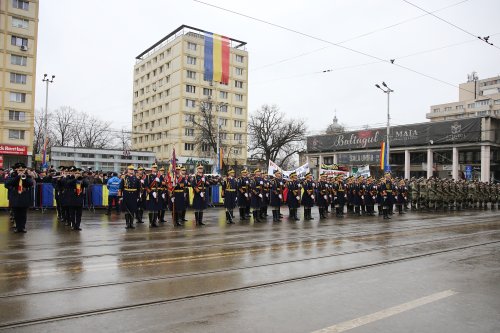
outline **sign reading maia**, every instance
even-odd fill
[[[424,123],[391,127],[390,132],[390,147],[418,146],[420,145],[439,144],[466,142],[476,142],[481,140],[481,118],[474,118],[451,121],[430,123]],[[379,149],[382,141],[385,141],[386,135],[386,128],[381,128],[377,129],[373,129],[342,133],[333,135],[320,135],[307,137],[307,153],[322,152],[329,152],[350,150],[357,149]]]

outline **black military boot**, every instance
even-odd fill
[[[249,207],[245,207],[245,216],[246,218],[250,218],[251,216],[250,211],[250,207],[248,206]]]
[[[164,223],[166,222],[165,217],[165,210],[160,210],[159,215],[159,222]]]
[[[242,221],[246,220],[245,213],[245,208],[241,208],[241,207],[239,208],[240,220]]]
[[[157,219],[156,213],[149,213],[148,215],[149,217],[150,227],[153,227],[154,228],[159,226],[156,224],[156,217]]]
[[[226,211],[225,213],[226,217],[226,222],[227,224],[231,224],[232,223],[231,218],[229,212],[230,211]]]
[[[229,209],[229,214],[232,225],[233,224],[235,223],[234,220],[234,214],[232,208],[230,211]]]
[[[205,225],[205,223],[203,223],[203,212],[199,212],[199,225]]]
[[[198,225],[199,223],[199,212],[195,212],[194,215],[195,213],[195,224]]]
[[[129,214],[129,228],[131,229],[135,229],[134,222],[134,218],[132,214]]]
[[[174,226],[184,226],[182,225],[184,224],[180,223],[181,219],[181,214],[183,213],[174,211],[172,215],[173,215],[173,222]]]
[[[273,222],[277,222],[276,214],[276,210],[272,210],[273,220]]]
[[[378,205],[378,215],[381,216],[383,215],[383,210],[381,205]]]
[[[143,210],[141,209],[136,212],[137,223],[141,223],[139,224],[145,223],[142,220],[143,214]]]
[[[312,216],[312,208],[308,208],[308,220],[314,220],[314,218]]]

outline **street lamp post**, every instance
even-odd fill
[[[52,75],[50,79],[49,79],[47,74],[44,74],[42,81],[46,83],[46,101],[45,106],[44,125],[43,146],[42,164],[42,168],[46,168],[47,167],[46,156],[47,143],[48,135],[48,97],[49,83],[53,83],[55,76],[56,75]]]
[[[390,93],[394,92],[394,90],[390,89],[385,82],[382,82],[383,88],[378,84],[374,85],[379,89],[383,91],[383,92],[387,94],[387,117],[386,142],[387,160],[387,164],[390,169],[390,139],[389,141],[390,133]]]

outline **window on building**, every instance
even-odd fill
[[[203,95],[206,96],[212,96],[212,89],[207,88],[203,88]]]
[[[25,136],[25,131],[23,130],[17,130],[9,129],[9,139],[17,139],[24,140]]]
[[[26,93],[22,93],[12,92],[10,94],[10,101],[13,102],[25,103],[26,101]]]
[[[196,65],[196,58],[191,56],[187,56],[187,64],[194,65]]]
[[[165,78],[165,82],[168,83],[169,83],[170,79],[170,75],[167,75]]]
[[[234,135],[234,139],[236,142],[237,140],[239,144],[241,140],[242,142],[243,136],[244,135],[237,133],[235,133]]]
[[[437,108],[433,109],[433,112],[436,113],[440,112],[440,108]]]
[[[15,27],[24,29],[28,29],[29,24],[29,20],[15,17],[13,17],[12,20],[12,27]]]
[[[194,129],[190,128],[185,128],[185,136],[189,136],[190,137],[194,136]]]
[[[446,107],[445,106],[444,111],[451,111],[452,108],[450,107]]]
[[[191,93],[195,93],[196,91],[196,87],[192,85],[186,85],[186,92]]]
[[[227,112],[228,110],[228,106],[226,105],[220,105],[219,110],[221,112]]]
[[[186,115],[185,116],[185,123],[188,124],[192,124],[194,122],[195,118],[195,116],[193,115],[188,114]]]
[[[471,109],[475,107],[475,104],[474,103],[470,103],[466,106],[470,109]]]
[[[219,136],[221,140],[227,140],[227,133],[220,133]]]
[[[26,113],[24,112],[18,111],[14,111],[10,110],[9,113],[9,120],[14,121],[25,121],[26,117]]]
[[[235,56],[236,62],[238,62],[243,63],[244,61],[244,57],[241,55],[237,55]]]
[[[187,48],[190,50],[196,51],[197,47],[197,44],[196,44],[192,42],[188,42],[187,44]]]
[[[210,149],[210,145],[205,143],[204,142],[201,146],[201,151],[204,152],[208,152]]]
[[[242,115],[243,113],[243,108],[239,107],[235,107],[235,114],[238,115]]]
[[[233,151],[232,151],[234,155],[240,155],[241,153],[241,149],[237,148],[232,148]]]
[[[458,105],[457,104],[456,109],[459,110],[463,109],[463,105]]]
[[[27,57],[23,56],[13,55],[11,55],[11,63],[12,65],[27,66]]]
[[[240,101],[239,102],[243,101],[243,95],[241,94],[235,94],[235,97],[236,101]]]
[[[23,46],[27,47],[28,45],[28,39],[26,38],[19,37],[15,36],[11,36],[11,45],[18,46],[20,47]]]
[[[494,100],[494,104],[496,105],[500,105],[500,99],[496,100]]]
[[[10,73],[10,83],[21,84],[26,84],[26,80],[27,76],[26,74]]]
[[[186,100],[186,104],[185,104],[187,108],[195,108],[196,103],[195,100],[187,99]]]
[[[220,118],[219,121],[219,126],[227,126],[228,120],[229,119]]]
[[[489,104],[489,100],[483,100],[475,102],[475,107],[479,107],[488,105]]]
[[[219,95],[221,99],[227,99],[228,97],[228,92],[224,91],[220,91],[220,94]]]
[[[187,70],[187,78],[192,79],[196,79],[196,73],[195,71]]]
[[[12,7],[15,8],[24,10],[28,11],[29,9],[29,3],[28,1],[18,0],[12,0]]]
[[[240,81],[235,80],[235,87],[238,88],[243,88],[243,83],[244,82]]]
[[[193,151],[194,149],[194,144],[192,143],[185,143],[184,150],[189,151]]]
[[[243,122],[240,120],[234,120],[234,127],[242,128],[241,127],[243,126]]]
[[[236,67],[235,70],[235,74],[239,76],[242,76],[243,74],[243,68],[240,68]]]

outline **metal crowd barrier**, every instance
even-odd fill
[[[56,204],[54,186],[50,183],[38,183],[32,190],[32,196],[33,208],[43,209],[55,208]],[[89,185],[86,191],[84,201],[84,208],[92,210],[96,208],[108,207],[108,190],[106,185],[99,184]],[[221,195],[221,185],[213,185],[208,187],[207,187],[205,196],[208,200],[208,205],[212,206],[224,204]],[[8,208],[9,204],[8,197],[8,192],[4,184],[0,184],[0,208]],[[192,188],[189,188],[189,199],[190,205],[192,205],[194,194]]]

